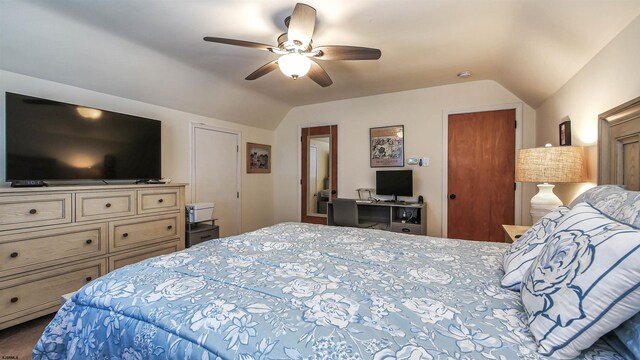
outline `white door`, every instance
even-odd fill
[[[220,226],[220,238],[239,234],[241,230],[241,218],[239,193],[240,187],[239,134],[209,127],[197,125],[193,128],[193,140],[192,185],[192,203],[207,202],[215,202],[214,217],[219,219],[216,223]]]

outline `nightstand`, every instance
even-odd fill
[[[199,243],[213,239],[219,239],[219,226],[214,223],[218,218],[213,218],[213,219],[202,221],[195,223],[187,223],[186,230],[186,234],[185,238],[186,240],[185,247],[188,248]],[[211,222],[211,224],[206,224],[206,222]]]
[[[503,228],[505,232],[505,242],[510,243],[514,242],[516,240],[527,231],[530,227],[531,226],[509,225],[502,225]]]

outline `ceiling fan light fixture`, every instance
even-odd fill
[[[310,69],[311,65],[311,60],[307,57],[299,53],[294,52],[281,56],[278,60],[278,64],[279,68],[283,74],[294,79],[301,77],[306,75]]]

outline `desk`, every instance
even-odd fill
[[[408,203],[377,202],[357,200],[358,212],[359,221],[371,221],[379,224],[373,228],[389,231],[421,235],[426,235],[426,204]],[[327,209],[328,225],[334,225],[333,220],[333,209],[331,201]],[[402,222],[403,213],[406,215],[407,221]],[[408,221],[413,220],[413,222]]]

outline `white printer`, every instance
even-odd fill
[[[215,203],[202,203],[194,203],[186,205],[186,218],[187,222],[192,224],[204,221],[208,221],[212,220]]]

